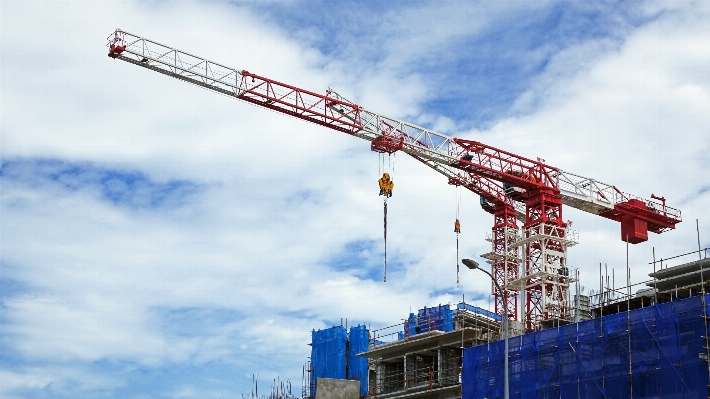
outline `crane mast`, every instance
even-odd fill
[[[572,280],[567,263],[567,248],[577,243],[576,234],[562,218],[562,204],[620,222],[622,240],[635,244],[648,240],[648,231],[659,233],[672,229],[681,221],[681,211],[667,206],[663,198],[644,199],[622,192],[614,186],[567,172],[548,165],[541,159],[533,160],[475,141],[452,138],[434,131],[371,111],[346,99],[330,89],[323,95],[280,82],[242,70],[235,69],[118,29],[108,39],[109,57],[149,69],[219,93],[370,141],[372,150],[381,153],[404,152],[447,177],[449,184],[461,186],[480,196],[483,209],[495,216],[491,237],[492,251],[483,255],[492,265],[494,277],[504,289],[502,293],[493,288],[497,314],[507,314],[511,320],[518,320],[517,292],[525,302],[521,326],[528,331],[538,329],[544,320],[569,318],[569,285]],[[524,223],[521,230],[517,224],[518,219]]]

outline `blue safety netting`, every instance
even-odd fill
[[[364,325],[350,328],[349,335],[342,326],[337,326],[327,329],[312,332],[311,367],[310,376],[310,397],[315,399],[317,378],[347,379],[360,381],[360,396],[366,396],[368,388],[368,359],[357,355],[368,351],[370,338],[368,329]]]
[[[440,305],[436,307],[426,307],[418,310],[418,314],[411,313],[405,321],[403,331],[398,333],[398,339],[403,339],[414,335],[431,331],[442,331],[447,332],[455,330],[455,319],[457,310],[466,310],[470,312],[488,317],[498,321],[502,320],[502,316],[486,310],[469,304],[459,303],[453,310],[450,305]]]
[[[708,398],[708,364],[706,360],[706,323],[707,309],[701,296],[653,306],[515,337],[509,339],[509,377],[511,398],[582,398],[586,399],[671,398]],[[464,349],[462,380],[463,399],[503,398],[503,375],[504,341],[497,341],[489,344]]]
[[[310,390],[311,398],[314,398],[316,394],[316,384],[317,378],[346,379],[346,350],[347,336],[345,328],[341,326],[336,326],[325,330],[312,331],[311,369],[310,378],[311,389]]]
[[[410,313],[410,314],[404,325],[404,332],[397,337],[401,338],[427,332],[432,331],[453,331],[455,327],[454,322],[455,311],[447,304],[436,307],[432,307],[419,309],[418,314]]]
[[[349,342],[347,362],[347,378],[350,380],[356,380],[360,381],[360,396],[367,396],[368,386],[368,359],[357,355],[368,351],[369,332],[364,325],[363,326],[351,327],[349,333]]]

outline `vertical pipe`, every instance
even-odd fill
[[[600,324],[600,345],[602,345],[602,349],[604,344],[604,328],[603,311],[603,307],[600,307],[600,318],[599,316]],[[605,387],[604,364],[604,351],[602,350],[601,363],[601,369],[602,375],[601,373],[602,385],[602,391],[605,392]]]
[[[606,303],[610,303],[610,298],[608,297],[612,294],[609,291],[609,286],[610,288],[609,281],[609,270],[606,265],[606,263],[604,263],[604,275],[606,279],[606,289],[604,292],[604,299]]]
[[[405,354],[403,358],[403,366],[404,364],[403,371],[403,378],[404,390],[406,391],[408,387],[407,380],[407,355]]]
[[[509,373],[508,366],[509,368],[508,352],[509,348],[508,347],[508,330],[509,328],[507,311],[504,317],[504,378],[504,399],[509,399]]]
[[[710,382],[710,341],[708,335],[708,323],[707,304],[705,292],[703,273],[701,251],[700,243],[699,226],[699,222],[696,218],[696,230],[698,247],[699,263],[700,270],[701,274],[701,301],[703,308],[704,329],[706,333],[704,334],[706,341],[705,350],[706,348],[706,359],[705,359],[708,364],[708,379]]]
[[[655,251],[655,247],[653,247],[653,257],[654,277],[654,304],[657,304],[657,278],[655,272],[656,274],[656,264]]]
[[[579,314],[581,306],[580,305],[579,281],[579,271],[578,267],[575,271],[576,284],[575,285],[575,298],[574,302],[575,310],[574,322],[579,324],[580,320],[580,316]]]
[[[442,387],[442,371],[443,367],[442,362],[443,364],[442,357],[441,348],[437,348],[437,361],[438,365],[435,371],[436,373],[436,379],[440,387],[441,385]],[[444,378],[446,378],[446,372],[444,372]],[[430,389],[434,388],[432,387],[434,386],[430,385]]]
[[[629,247],[628,236],[627,234],[626,247],[626,258],[627,280],[627,331],[628,353],[628,373],[630,393],[630,398],[633,398],[633,387],[632,364],[632,354],[631,335],[630,312],[630,305],[631,291],[630,278],[629,255]]]
[[[508,229],[507,224],[503,228],[504,236],[504,281],[503,291],[500,292],[503,294],[503,302],[506,315],[510,314],[509,313],[508,306],[508,295],[507,291],[508,277],[508,244],[507,246],[508,238]],[[507,218],[505,222],[507,223]]]
[[[697,218],[696,220],[696,226],[697,240],[698,246],[699,264],[701,279],[701,291],[704,296],[705,293],[704,280],[702,264],[701,252],[700,243],[699,226],[699,222]]]
[[[575,356],[576,358],[577,368],[576,372],[577,376],[577,399],[581,399],[581,390],[580,371],[581,359],[578,358],[580,357]],[[579,325],[578,323],[575,327],[575,348],[576,348],[574,352],[576,356],[576,354],[579,349]]]
[[[461,331],[461,346],[462,350],[461,355],[463,358],[464,343],[464,339],[465,319],[464,320],[466,308],[465,301],[465,296],[466,295],[462,294],[462,300],[463,308],[462,310],[457,312],[460,316],[460,321],[459,319]]]
[[[521,325],[523,329],[525,329],[526,323],[526,298],[525,285],[523,277],[525,272],[526,258],[527,260],[526,253],[523,246],[520,250],[522,262],[518,268],[518,276],[520,279],[520,289],[519,312]]]
[[[600,318],[601,326],[603,327],[603,304],[601,302],[601,298],[602,286],[601,281],[602,283],[601,270],[601,261],[599,265],[600,275],[600,287],[599,294],[600,302],[599,300],[600,308]],[[602,329],[602,336],[601,336],[603,339],[603,328]]]

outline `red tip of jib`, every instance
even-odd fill
[[[116,46],[112,44],[110,47],[110,51],[108,55],[110,57],[115,59],[116,58],[124,51],[125,51],[126,47],[124,46]]]

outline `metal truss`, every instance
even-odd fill
[[[542,319],[568,317],[568,300],[570,277],[560,272],[567,269],[567,248],[576,243],[562,218],[562,204],[620,222],[623,238],[632,244],[647,240],[647,231],[658,233],[674,228],[682,220],[680,211],[665,205],[665,199],[652,196],[656,201],[625,194],[614,186],[570,173],[548,165],[541,159],[533,160],[475,141],[452,138],[425,128],[371,111],[348,100],[330,89],[321,95],[242,70],[231,68],[157,42],[117,29],[108,39],[109,56],[219,93],[370,141],[372,150],[381,153],[404,152],[447,177],[449,183],[461,186],[477,194],[486,201],[485,210],[493,214],[495,222],[492,233],[493,251],[483,256],[492,263],[494,275],[504,288],[504,292],[496,293],[496,312],[517,319],[517,289],[526,296],[525,317],[529,330],[537,327]],[[510,231],[517,231],[516,219],[524,222],[521,238],[511,238]],[[519,273],[521,245],[525,259],[523,271]]]
[[[241,70],[229,67],[134,34],[117,29],[108,39],[109,56],[233,97],[370,141],[373,151],[388,153],[403,151],[449,177],[452,182],[462,181],[465,187],[472,188],[484,179],[489,179],[478,192],[490,189],[487,199],[505,202],[508,195],[517,202],[524,202],[530,195],[528,191],[546,188],[554,189],[567,205],[617,221],[630,217],[645,221],[650,231],[658,233],[673,228],[681,219],[680,211],[662,203],[625,194],[613,186],[573,174],[545,164],[544,159],[533,160],[475,141],[452,138],[425,128],[368,110],[348,100],[331,90],[322,95]],[[506,195],[500,195],[501,183]],[[453,169],[465,172],[458,175]],[[517,189],[510,193],[510,187]]]

